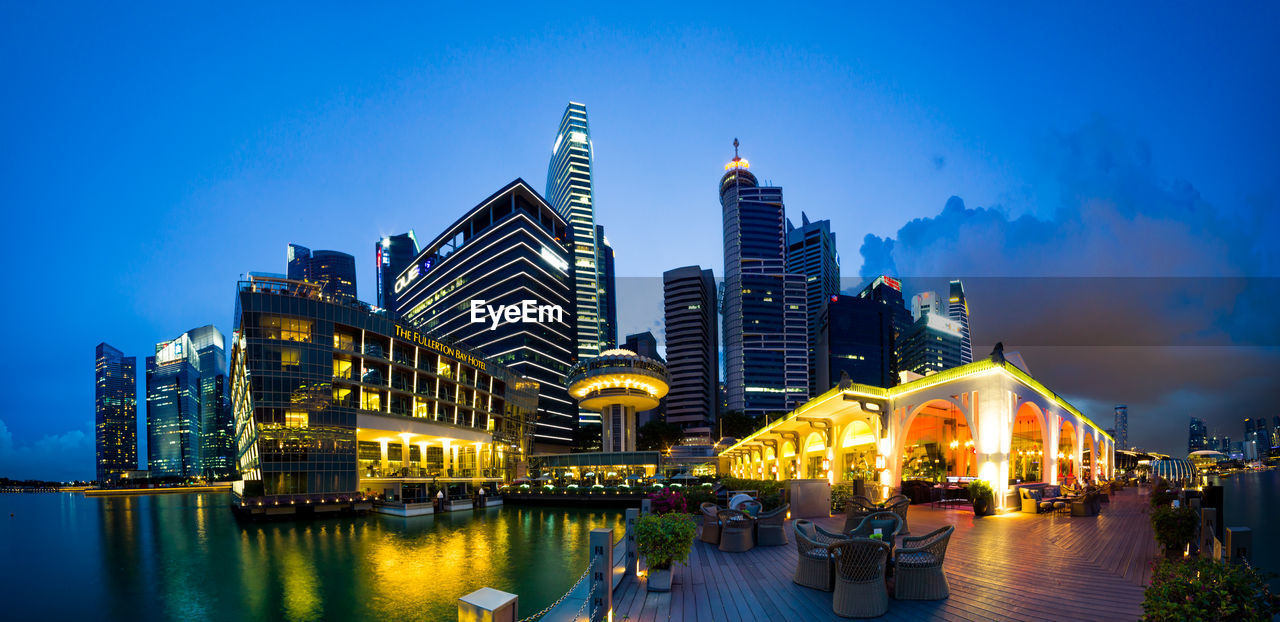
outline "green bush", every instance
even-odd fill
[[[709,488],[688,488],[684,493],[687,504],[688,511],[691,513],[697,513],[702,503],[707,502],[716,503],[717,499]]]
[[[1154,508],[1169,507],[1174,500],[1177,500],[1178,494],[1168,489],[1157,489],[1152,491],[1149,501],[1153,509]]]
[[[725,478],[720,481],[729,490],[757,490],[764,512],[780,507],[783,503],[785,483],[771,480],[760,480],[733,478]]]
[[[973,481],[968,484],[967,489],[969,495],[969,499],[972,501],[982,498],[993,498],[993,489],[987,481],[978,479]]]
[[[654,569],[669,569],[674,562],[686,563],[691,550],[694,536],[696,532],[696,523],[686,515],[677,513],[659,515],[651,514],[644,515],[639,518],[636,525],[636,544],[638,553],[644,557],[649,568]]]
[[[1186,546],[1193,539],[1198,521],[1195,511],[1186,507],[1175,508],[1171,507],[1161,507],[1151,512],[1151,521],[1156,540],[1164,547],[1167,556],[1180,556]]]
[[[832,486],[831,491],[831,510],[834,515],[845,512],[845,505],[848,499],[854,496],[854,489],[852,483],[839,483]]]
[[[1228,620],[1235,622],[1263,622],[1280,613],[1280,600],[1270,593],[1263,575],[1251,568],[1236,564],[1225,564],[1205,558],[1160,560],[1155,566],[1151,584],[1144,592],[1143,621]]]

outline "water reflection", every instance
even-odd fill
[[[485,585],[520,594],[521,611],[534,612],[561,595],[586,567],[588,533],[594,527],[612,527],[621,537],[622,511],[507,507],[429,517],[401,518],[377,515],[303,522],[253,523],[235,521],[224,495],[175,495],[87,498],[66,494],[0,495],[2,515],[16,514],[0,527],[0,558],[18,561],[7,568],[5,592],[18,595],[6,609],[6,619],[121,618],[147,620],[190,619],[302,620],[325,619],[449,619],[456,615],[456,598]],[[65,596],[74,587],[76,598]]]

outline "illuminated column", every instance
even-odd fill
[[[419,468],[422,469],[423,475],[426,475],[427,461],[427,449],[428,441],[423,440],[418,442],[420,459],[419,462]]]
[[[1057,457],[1061,424],[1060,419],[1056,412],[1046,412],[1045,417],[1048,431],[1045,450],[1042,463],[1042,467],[1046,470],[1048,482],[1055,485],[1059,483],[1058,465],[1059,461]]]
[[[1008,487],[1008,449],[1011,443],[1011,428],[1010,423],[1013,414],[1007,390],[1000,384],[991,382],[982,384],[983,390],[972,392],[970,404],[972,421],[977,433],[975,441],[978,476],[990,484],[994,492],[996,506],[1002,508]]]
[[[410,444],[409,440],[413,435],[409,433],[403,433],[400,435],[401,441],[401,453],[402,457],[400,466],[406,469],[410,467]]]
[[[443,462],[442,467],[445,476],[450,476],[450,470],[453,466],[451,441],[445,438],[442,442],[443,451],[442,452],[442,458]]]
[[[388,439],[380,439],[378,440],[380,447],[380,464],[379,466],[382,473],[385,477],[390,468],[388,454]]]

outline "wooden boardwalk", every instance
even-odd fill
[[[1134,620],[1142,615],[1143,588],[1150,580],[1150,561],[1158,553],[1148,519],[1146,497],[1131,489],[1115,494],[1097,518],[1012,513],[975,520],[969,508],[942,509],[912,505],[908,515],[911,532],[919,536],[947,523],[955,526],[944,567],[952,592],[944,601],[890,601],[889,613],[881,619],[922,620]],[[755,548],[745,553],[721,553],[715,546],[696,541],[688,566],[677,568],[671,593],[647,592],[644,578],[624,580],[614,594],[614,621],[636,622],[686,620],[703,622],[747,620],[840,620],[831,611],[831,594],[792,583],[797,556],[791,522],[787,524],[789,546]],[[839,530],[843,525],[843,516],[816,520],[827,529]]]

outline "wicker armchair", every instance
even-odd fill
[[[849,540],[829,545],[828,549],[834,569],[834,590],[832,606],[835,614],[842,617],[869,618],[884,615],[888,610],[888,596],[885,584],[886,564],[890,547],[885,542],[863,538],[854,538]]]
[[[709,502],[705,502],[700,505],[701,512],[703,517],[701,533],[699,539],[704,542],[717,545],[720,543],[720,525],[717,514],[720,509],[718,505]]]
[[[846,532],[854,528],[867,516],[880,510],[870,499],[862,495],[855,495],[846,500],[845,506],[846,520],[842,531]]]
[[[717,516],[721,525],[719,550],[725,552],[743,552],[754,548],[753,525],[753,519],[745,513],[737,510],[726,509],[718,511]]]
[[[833,583],[833,570],[828,545],[846,540],[842,535],[830,533],[806,519],[799,519],[794,522],[798,559],[793,581],[800,585],[831,592]]]
[[[895,538],[901,530],[902,520],[896,513],[889,511],[880,511],[872,514],[863,519],[860,524],[845,533],[846,537],[870,538],[876,528],[880,528],[884,541],[892,547]]]
[[[929,600],[946,599],[949,595],[949,588],[943,567],[946,551],[954,526],[948,525],[923,536],[903,538],[902,546],[894,552],[894,572],[896,577],[894,597],[898,599]]]
[[[782,546],[788,544],[785,528],[785,520],[790,504],[785,504],[779,508],[760,514],[756,521],[756,544],[760,546]]]
[[[910,499],[903,494],[897,494],[892,497],[882,504],[883,509],[893,512],[898,515],[902,522],[899,534],[909,534],[908,517],[908,512],[910,505]]]

